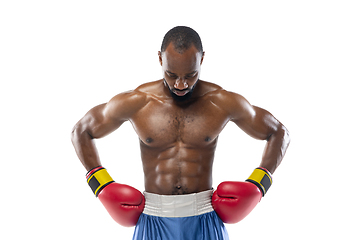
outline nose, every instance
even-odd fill
[[[175,81],[174,89],[175,88],[179,90],[183,90],[188,88],[189,87],[185,79],[179,78]]]

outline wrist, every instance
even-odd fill
[[[254,184],[259,188],[262,193],[263,197],[265,195],[272,184],[273,179],[272,178],[271,174],[267,169],[262,167],[257,167],[246,181]]]
[[[101,190],[110,184],[114,182],[114,181],[109,174],[105,168],[104,169],[101,165],[91,169],[90,169],[86,175],[87,182],[90,187],[95,195],[97,197]]]

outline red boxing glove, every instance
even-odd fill
[[[251,183],[247,182],[222,182],[217,189],[213,194],[212,199],[212,203],[213,207],[217,214],[224,223],[236,223],[240,221],[248,215],[255,207],[260,200],[262,196],[261,192],[258,187]]]
[[[113,180],[107,172],[106,169],[100,166],[89,171],[87,175],[87,181],[94,193],[99,199],[113,219],[122,226],[129,227],[135,226],[137,222],[139,217],[143,211],[145,204],[145,199],[142,193],[136,189],[130,186],[116,183]]]
[[[272,182],[271,174],[265,169],[261,168],[257,168],[249,178],[246,182],[224,182],[220,184],[217,189],[213,194],[212,199],[212,203],[213,207],[217,214],[223,222],[228,223],[236,223],[240,221],[246,217],[255,207],[269,188]]]

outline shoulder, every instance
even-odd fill
[[[156,81],[145,83],[137,87],[136,89],[120,93],[113,97],[109,102],[110,103],[116,105],[124,103],[129,104],[133,107],[141,106],[147,103],[150,99],[156,92],[160,85],[162,81],[158,80],[159,81]]]
[[[137,87],[134,91],[145,95],[149,98],[158,96],[159,97],[163,95],[162,91],[161,90],[163,86],[163,80],[158,80],[156,81],[148,82],[141,85]]]
[[[245,100],[245,98],[239,94],[229,91],[228,91],[217,85],[212,83],[206,82],[203,81],[203,89],[207,89],[204,92],[203,96],[208,98],[215,103],[222,105],[227,104],[225,105],[230,104],[234,102],[241,102]]]
[[[239,94],[223,89],[222,87],[218,85],[213,83],[200,80],[199,81],[199,95],[201,96],[208,97],[215,101],[220,102],[218,103],[225,102],[231,100],[237,100],[241,101],[246,99],[245,98]]]
[[[115,96],[107,103],[107,107],[123,107],[127,106],[132,108],[146,104],[147,95],[142,92],[134,90],[130,90],[132,91],[128,91],[120,93]]]
[[[137,112],[145,106],[149,102],[149,98],[147,94],[137,89],[132,90],[120,93],[111,98],[104,106],[103,114],[108,117],[119,120],[128,120]]]
[[[209,95],[217,92],[222,89],[219,85],[209,82],[204,81],[202,80],[198,80],[198,82],[196,88],[197,93],[195,94],[199,97],[209,96]]]
[[[238,119],[245,116],[250,115],[248,114],[252,115],[254,112],[253,106],[248,102],[246,98],[239,94],[234,92],[228,91],[222,88],[220,88],[215,90],[208,93],[207,96],[210,101],[217,106],[228,113],[231,119]]]
[[[161,86],[162,80],[145,83],[137,87],[136,89],[120,93],[113,97],[106,105],[104,110],[104,114],[114,118],[119,119],[128,120],[136,113],[148,104],[151,100],[155,98],[158,93],[159,86]]]

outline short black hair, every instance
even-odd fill
[[[190,48],[192,44],[194,45],[197,50],[203,54],[203,49],[201,40],[199,35],[196,31],[189,27],[183,26],[177,26],[168,31],[165,35],[161,46],[161,52],[163,53],[171,42],[173,43],[175,48],[179,53],[183,53],[186,50]]]

